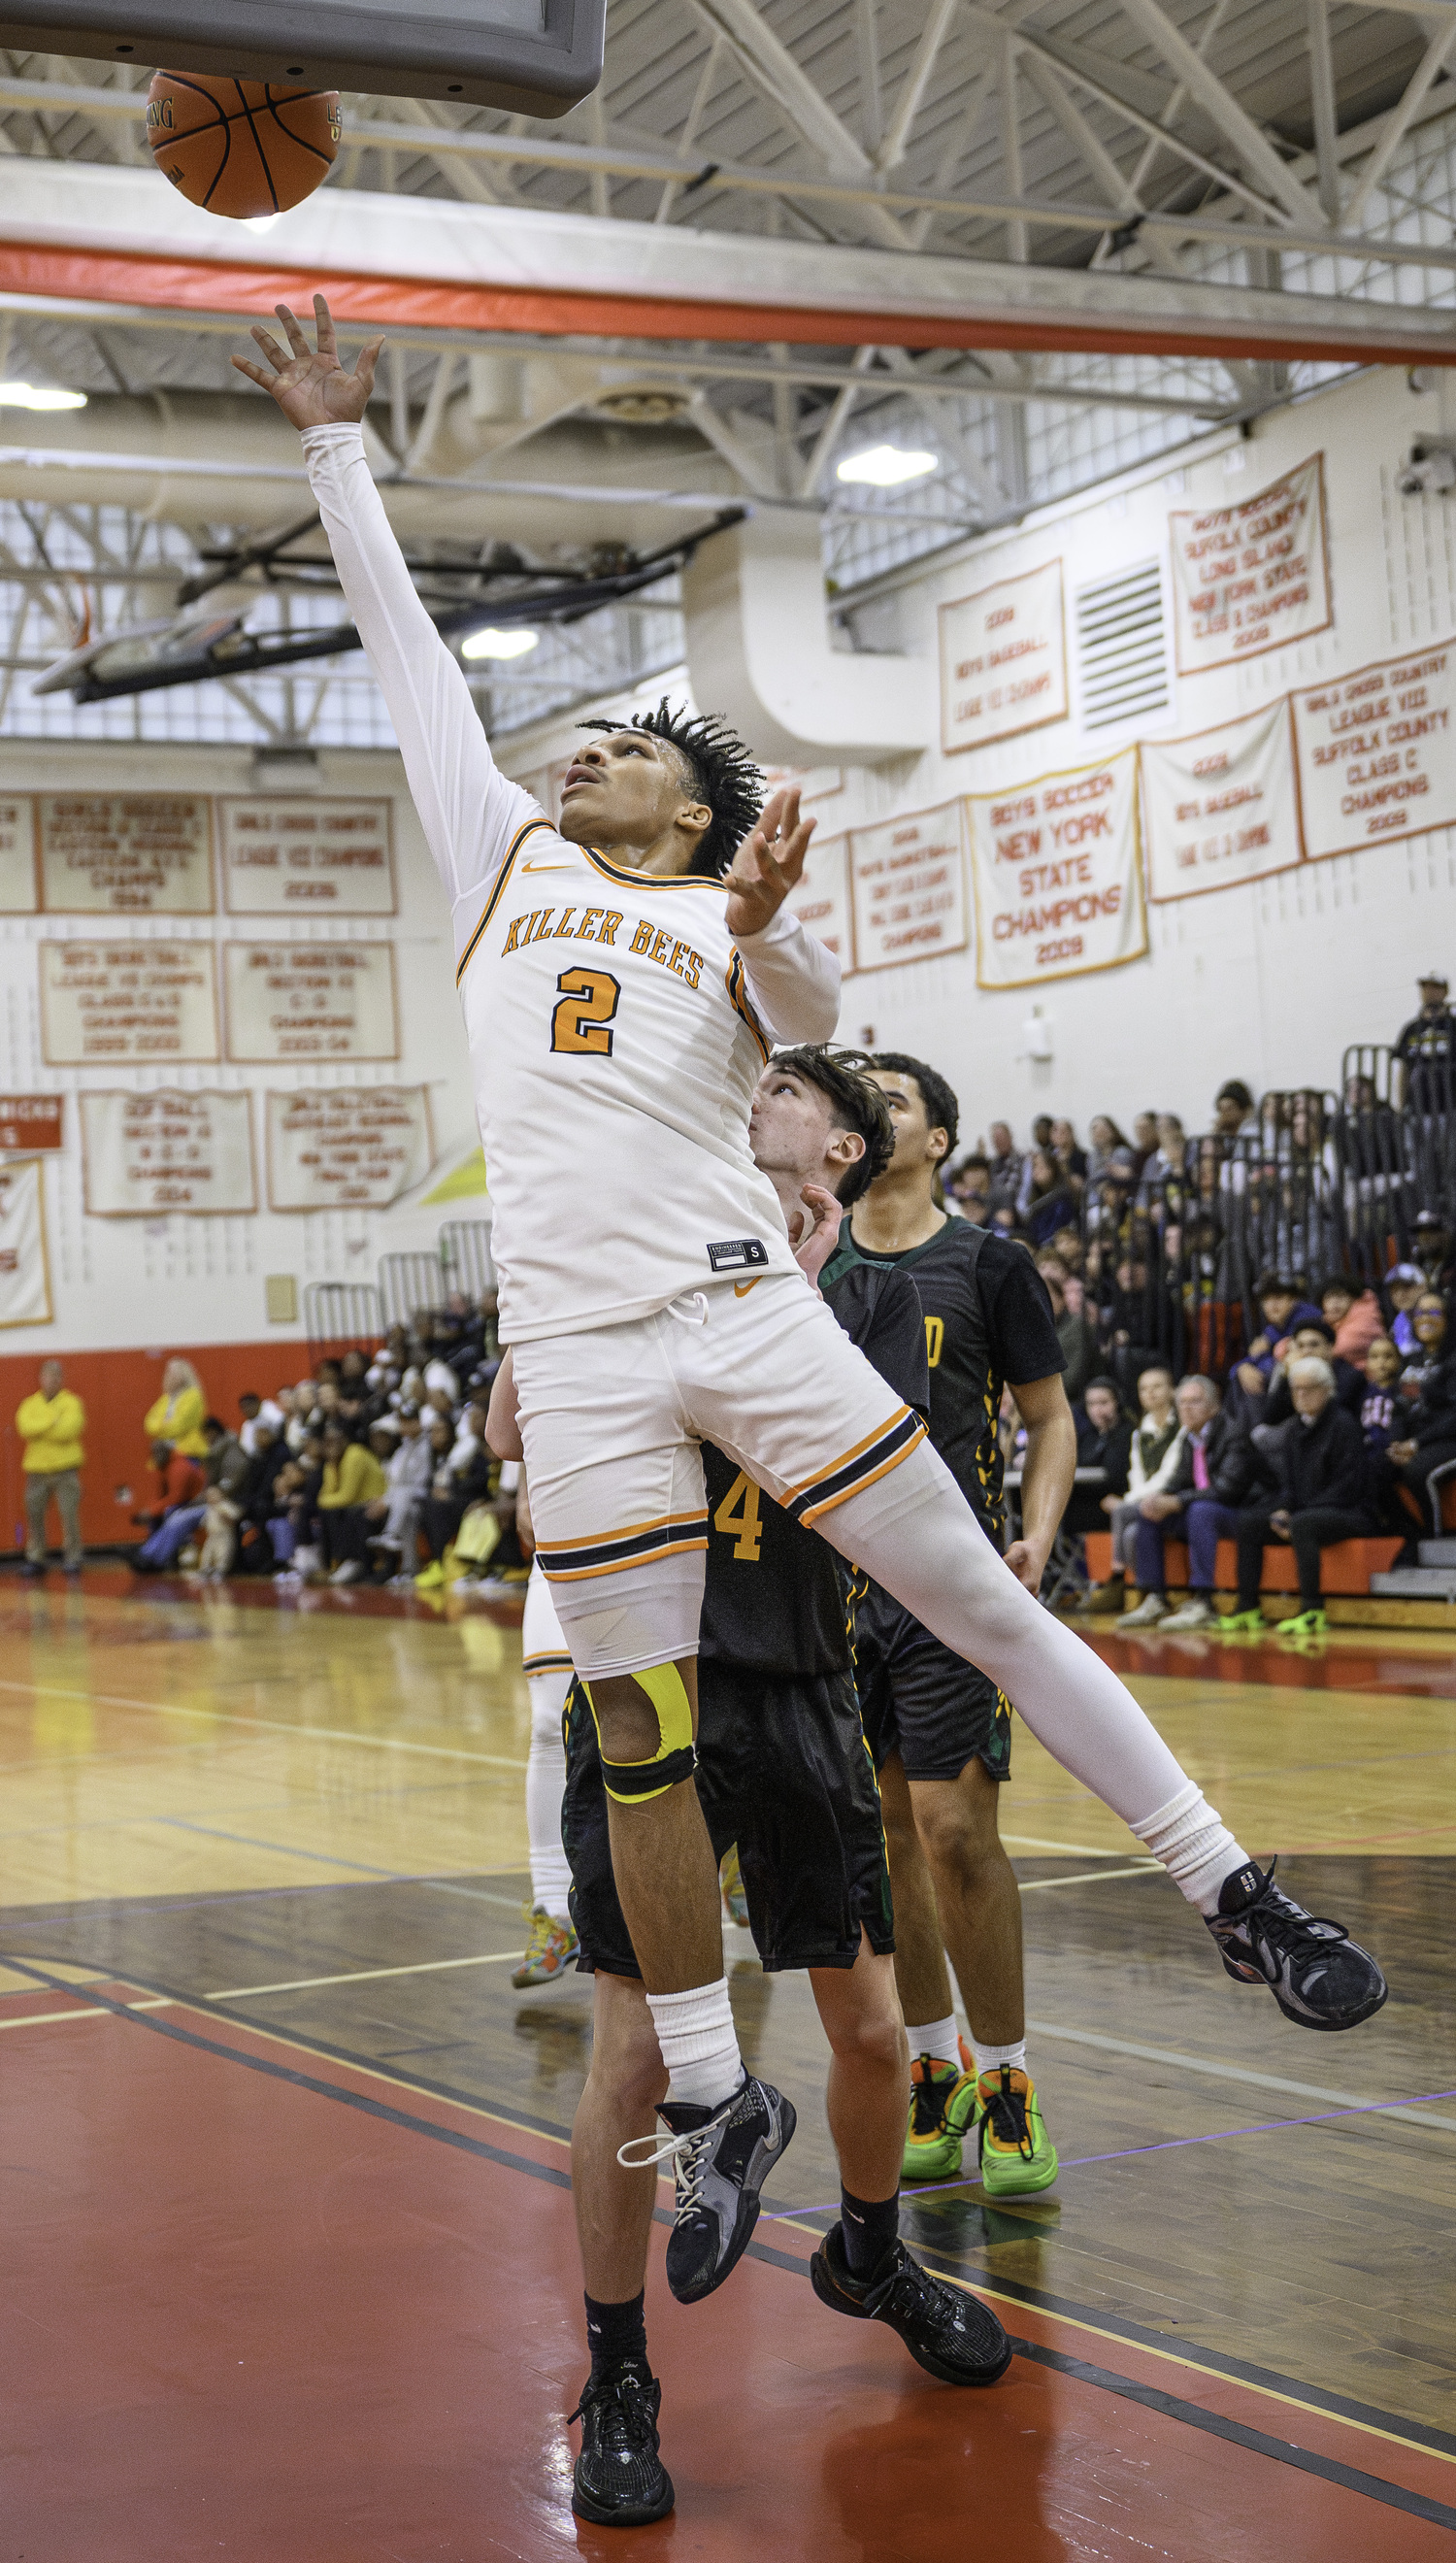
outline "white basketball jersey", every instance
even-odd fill
[[[496,769],[461,671],[420,604],[367,467],[359,428],[310,429],[303,451],[342,584],[394,721],[417,810],[453,905],[457,969],[491,1200],[502,1341],[519,1342],[640,1318],[694,1288],[792,1267],[788,1234],[773,1186],[755,1168],[748,1142],[748,1104],[773,1043],[828,1040],[838,1016],[838,965],[786,908],[740,948],[727,933],[723,886],[702,878],[645,875],[559,837],[530,796]]]

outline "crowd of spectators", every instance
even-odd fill
[[[448,1571],[505,1586],[524,1582],[527,1570],[515,1528],[516,1494],[484,1447],[485,1408],[498,1359],[493,1294],[472,1305],[456,1294],[442,1311],[420,1312],[411,1326],[396,1325],[377,1352],[355,1349],[315,1362],[310,1376],[266,1394],[244,1393],[236,1426],[209,1412],[201,1383],[186,1363],[169,1363],[162,1396],[146,1418],[156,1481],[153,1499],[134,1516],[147,1535],[132,1561],[143,1571],[175,1567],[204,1576],[271,1575],[278,1583],[385,1584],[427,1591],[445,1583]]]

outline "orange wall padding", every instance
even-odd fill
[[[61,1354],[66,1384],[82,1398],[87,1409],[86,1464],[83,1474],[83,1533],[88,1546],[134,1542],[145,1534],[130,1526],[130,1512],[152,1497],[154,1482],[141,1421],[160,1391],[165,1360],[179,1354],[195,1366],[214,1412],[235,1430],[239,1423],[238,1394],[251,1388],[263,1395],[307,1375],[307,1346],[301,1338],[273,1338],[249,1344],[192,1346],[176,1343],[161,1351],[125,1350]],[[14,1427],[15,1410],[37,1385],[40,1358],[32,1354],[0,1357],[0,1463],[3,1467],[4,1510],[0,1520],[0,1550],[23,1545],[23,1447]],[[53,1548],[60,1545],[59,1523],[53,1506],[47,1530]],[[117,1487],[130,1486],[132,1500],[118,1500]]]

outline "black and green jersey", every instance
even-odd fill
[[[707,1566],[699,1645],[701,1657],[760,1671],[807,1677],[846,1671],[851,1663],[838,1559],[816,1530],[803,1527],[715,1447],[702,1445],[709,1524]],[[925,1414],[930,1402],[925,1336],[918,1294],[907,1278],[866,1265],[852,1265],[821,1292],[838,1322],[897,1397]]]
[[[853,1240],[848,1216],[841,1225],[838,1249],[820,1279],[826,1298],[857,1269],[900,1274],[913,1281],[922,1309],[930,1385],[929,1436],[983,1524],[1000,1545],[1003,1529],[1002,1461],[997,1426],[1003,1387],[1059,1374],[1066,1369],[1046,1289],[1025,1247],[951,1216],[927,1242],[895,1255],[870,1254]]]

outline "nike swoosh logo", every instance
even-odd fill
[[[756,1286],[762,1275],[748,1282],[734,1284],[734,1295],[740,1298],[744,1296]]]
[[[560,872],[573,869],[572,865],[562,864],[546,864],[522,862],[520,869],[522,873],[537,873]]]

